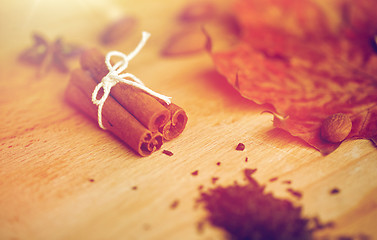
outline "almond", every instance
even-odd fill
[[[343,141],[349,134],[352,128],[352,124],[351,120],[349,116],[343,113],[336,113],[326,118],[322,123],[321,132],[321,136],[324,140],[335,143]]]
[[[170,37],[161,52],[161,56],[168,57],[185,56],[195,54],[201,52],[205,50],[206,38],[203,32],[198,28],[196,29],[184,29],[176,33]]]
[[[118,43],[131,34],[132,32],[135,28],[137,24],[137,19],[131,16],[126,16],[124,17],[119,19],[108,25],[102,32],[100,36],[100,42],[105,45],[109,45],[113,44]]]

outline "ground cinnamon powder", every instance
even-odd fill
[[[246,185],[239,185],[236,181],[233,185],[226,187],[219,186],[201,193],[198,203],[203,204],[208,213],[207,220],[213,225],[222,229],[229,233],[231,239],[241,240],[246,239],[252,239],[261,240],[265,239],[272,240],[276,239],[283,240],[313,239],[312,233],[317,229],[318,224],[311,219],[302,217],[301,212],[301,207],[294,206],[292,202],[274,197],[271,193],[266,193],[263,187],[252,176],[256,169],[245,169],[244,173],[248,181]]]

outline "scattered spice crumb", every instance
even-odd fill
[[[216,165],[219,166],[221,165],[221,162],[217,162]]]
[[[216,184],[216,182],[220,179],[217,177],[212,177],[211,182],[212,180],[212,184]]]
[[[203,189],[203,185],[200,185],[198,188],[199,192],[200,191]]]
[[[199,221],[201,222],[198,222],[197,226],[197,230],[199,234],[203,233],[204,227],[205,222],[203,221]]]
[[[139,189],[138,188],[137,186],[134,186],[130,189],[135,190]]]
[[[248,162],[248,157],[246,157],[245,160],[245,162]]]
[[[195,170],[195,171],[191,173],[191,175],[196,176],[198,175],[198,170]]]
[[[245,145],[243,143],[239,143],[236,148],[237,151],[243,151],[245,149]]]
[[[143,227],[145,231],[146,229],[146,231],[150,229],[152,227],[148,224],[144,224]]]
[[[299,199],[303,198],[302,197],[302,193],[298,191],[291,188],[288,188],[287,191],[293,195],[295,197]]]
[[[29,144],[25,145],[25,147],[28,147],[33,144],[31,143],[27,143]]]
[[[332,226],[320,223],[317,217],[315,220],[308,218],[301,217],[301,206],[295,206],[290,200],[276,198],[270,193],[264,193],[265,187],[261,185],[250,175],[256,171],[253,169],[245,169],[244,174],[248,181],[247,185],[240,185],[236,183],[227,187],[218,186],[205,192],[201,192],[201,197],[196,201],[200,204],[203,204],[208,213],[206,220],[215,226],[221,228],[230,234],[230,239],[238,240],[251,239],[267,239],[271,240],[280,239],[300,240],[305,239],[313,239],[312,234],[320,228]],[[201,231],[204,223],[199,222],[198,227]]]
[[[337,194],[341,191],[337,188],[333,188],[330,192],[330,194]]]
[[[170,208],[173,209],[177,208],[179,204],[179,200],[175,200],[171,203]]]
[[[274,181],[278,180],[278,177],[274,177],[268,180],[271,182],[276,182]]]
[[[14,146],[10,145],[9,144],[8,148],[12,148]]]
[[[291,180],[285,180],[281,182],[284,184],[291,184],[292,183]]]
[[[89,179],[89,182],[94,182],[96,180],[92,179]]]
[[[169,156],[173,156],[173,153],[172,152],[167,150],[163,150],[162,153],[165,154]]]

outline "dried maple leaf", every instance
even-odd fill
[[[377,62],[376,47],[377,21],[372,10],[377,8],[377,2],[365,0],[354,2],[343,0],[328,1],[326,6],[321,6],[308,0],[237,0],[234,10],[241,32],[238,44],[227,50],[216,51],[211,48],[217,37],[208,37],[208,48],[218,71],[245,97],[259,104],[271,104],[274,108],[274,126],[284,129],[292,135],[301,138],[324,154],[334,151],[340,143],[331,143],[321,138],[320,131],[323,120],[334,113],[343,113],[350,117],[352,124],[352,130],[346,138],[367,138],[375,142],[377,135]]]

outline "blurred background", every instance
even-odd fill
[[[163,8],[164,4],[171,9],[179,6],[181,1],[165,1],[162,3],[158,1],[142,0],[138,1],[137,4],[130,0],[126,1],[114,0],[107,1],[103,0],[70,0],[60,1],[38,0],[23,0],[19,1],[0,1],[0,43],[2,47],[0,51],[2,57],[13,53],[14,51],[32,44],[31,33],[36,32],[40,33],[50,40],[60,37],[72,42],[89,45],[97,42],[99,32],[109,23],[125,15],[131,15],[137,17],[140,21],[139,25],[152,33],[157,31],[161,25],[155,25],[164,19],[164,14],[160,11],[155,11]],[[156,18],[160,21],[152,21]],[[144,22],[147,18],[150,22]],[[148,15],[148,18],[143,17]]]

